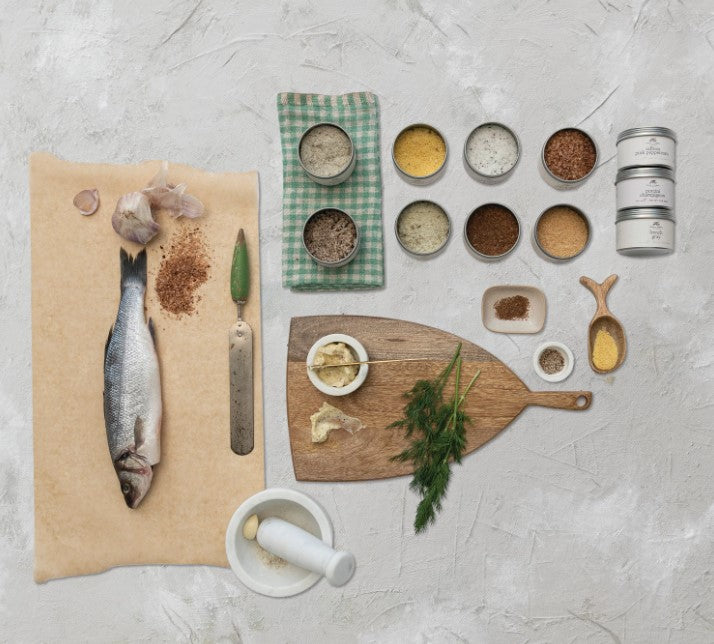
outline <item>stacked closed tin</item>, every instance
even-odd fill
[[[616,181],[616,247],[618,252],[629,255],[643,255],[671,253],[674,248],[674,238],[675,224],[674,211],[676,136],[672,130],[664,127],[641,127],[626,130],[620,133],[617,140],[617,153],[618,169]]]

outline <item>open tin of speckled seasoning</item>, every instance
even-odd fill
[[[464,227],[464,242],[473,255],[482,260],[498,260],[509,254],[517,245],[520,238],[520,222],[512,210],[503,205],[495,203],[489,203],[477,207],[466,220]]]
[[[593,138],[583,130],[571,127],[558,130],[550,136],[543,146],[541,156],[541,172],[545,180],[555,188],[564,189],[576,187],[590,177],[597,167],[598,153],[597,147]]]
[[[429,125],[418,123],[406,127],[397,135],[392,148],[392,159],[398,172],[406,181],[416,185],[426,185],[436,180],[444,171],[448,155],[447,141],[437,129]]]
[[[304,224],[302,237],[304,248],[313,261],[322,266],[332,268],[344,266],[354,259],[358,251],[359,243],[359,233],[355,222],[352,217],[345,212],[335,208],[323,208],[313,213]]]
[[[444,249],[450,237],[451,231],[451,223],[447,213],[441,206],[432,201],[422,200],[410,203],[402,209],[395,222],[395,231],[398,242],[404,251],[413,256],[421,258],[433,257]]]
[[[298,149],[298,156],[300,164],[307,175],[316,183],[329,186],[338,185],[350,177],[356,165],[356,151],[351,138],[347,132],[337,124],[324,122],[312,126],[305,131],[301,137]]]
[[[464,145],[463,156],[464,164],[468,173],[473,177],[485,183],[496,183],[504,180],[513,172],[520,158],[520,143],[515,133],[505,125],[495,122],[487,122],[476,127],[468,136]]]

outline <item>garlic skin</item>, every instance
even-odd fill
[[[143,244],[148,243],[158,232],[159,226],[152,216],[150,203],[148,197],[141,192],[131,192],[120,197],[112,218],[112,226],[119,235],[128,240]]]
[[[168,183],[168,162],[164,161],[159,171],[151,180],[142,192],[147,196],[152,207],[168,210],[172,217],[177,218],[184,216],[192,219],[202,215],[204,207],[200,200],[193,196],[185,193],[187,186],[184,182],[175,186]]]
[[[86,189],[79,192],[73,199],[73,205],[79,210],[81,215],[86,216],[94,214],[98,208],[100,203],[98,190],[96,188],[92,189]]]

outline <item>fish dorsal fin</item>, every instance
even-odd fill
[[[110,344],[113,332],[113,327],[114,326],[110,327],[109,333],[105,344],[104,353],[104,360],[106,364],[106,361],[109,345]]]
[[[135,420],[134,430],[135,448],[136,450],[145,442],[145,438],[144,425],[143,421],[139,416]]]

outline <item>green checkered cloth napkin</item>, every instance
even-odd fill
[[[277,98],[283,157],[283,246],[282,263],[283,285],[296,290],[332,290],[382,287],[384,281],[383,240],[381,210],[382,199],[379,136],[379,109],[376,95],[368,92],[333,95],[281,93]],[[298,149],[301,136],[308,127],[323,121],[336,123],[349,133],[356,148],[357,162],[353,173],[348,180],[336,186],[323,186],[314,182],[306,175],[299,162]],[[314,211],[326,207],[335,207],[343,210],[352,216],[359,230],[360,241],[357,256],[347,265],[337,268],[329,268],[318,265],[309,257],[303,246],[302,233],[305,221]]]

